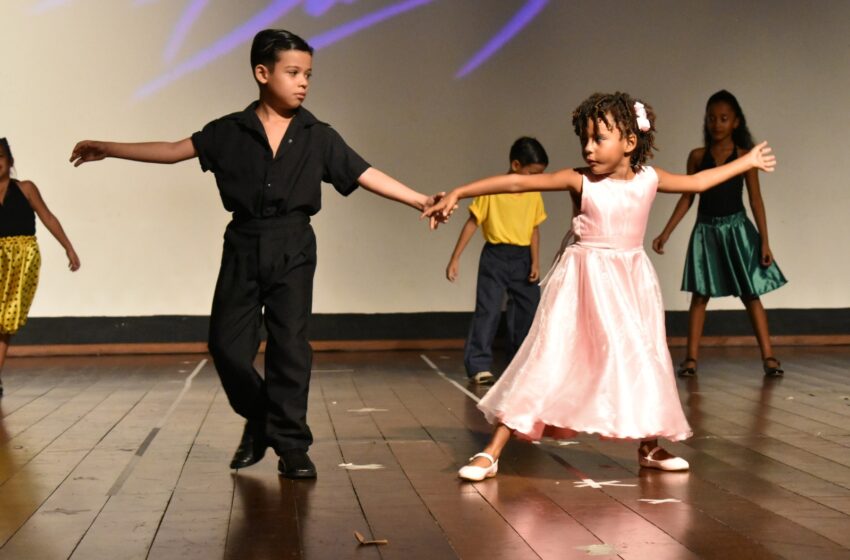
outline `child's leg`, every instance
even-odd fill
[[[2,372],[8,350],[11,335],[7,333],[0,333],[0,375]],[[3,393],[2,380],[0,380],[0,396]]]
[[[215,290],[210,321],[209,340],[209,350],[229,401],[235,412],[253,423],[258,431],[264,431],[266,402],[264,382],[253,364],[259,348],[262,313],[255,255],[250,255],[250,247],[242,247],[238,236],[231,236],[228,231],[219,276]]]
[[[710,297],[693,292],[690,304],[688,320],[687,349],[686,361],[691,360],[695,368],[699,355],[699,347],[704,327],[706,312],[706,308]],[[687,365],[683,361],[683,365]]]
[[[758,296],[753,297],[743,297],[741,298],[746,308],[756,337],[761,351],[762,360],[774,359],[769,334],[766,312]]]
[[[490,245],[485,245],[480,257],[476,291],[476,305],[464,351],[464,362],[467,374],[471,378],[477,373],[491,370],[493,358],[492,346],[498,328],[505,287],[503,264],[496,253],[496,248]]]
[[[265,386],[268,400],[267,417],[267,435],[273,448],[279,453],[288,450],[307,450],[314,440],[307,422],[308,394],[311,375],[312,353],[307,334],[312,304],[313,282],[316,265],[316,243],[312,228],[279,241],[276,248],[281,257],[275,271],[269,278],[271,285],[264,296],[265,312],[265,322],[268,334],[265,356]]]
[[[513,358],[529,331],[540,300],[540,285],[528,281],[528,271],[530,267],[530,254],[524,246],[526,250],[522,258],[515,259],[511,281],[508,287],[508,303],[506,316],[508,336],[507,356],[509,361]]]
[[[512,430],[503,424],[499,423],[495,428],[489,442],[483,451],[491,455],[498,461],[502,450],[509,440],[512,432]],[[491,464],[487,458],[479,457],[468,463],[473,466],[487,467]]]

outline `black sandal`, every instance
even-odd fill
[[[677,375],[684,378],[693,377],[697,376],[697,360],[691,357],[686,357],[679,365],[678,369],[676,371]],[[690,362],[694,365],[685,367],[687,366],[685,365]]]
[[[764,372],[767,377],[780,377],[784,375],[784,371],[781,367],[781,362],[774,357],[770,356],[763,359],[763,368]],[[773,366],[768,365],[768,361],[773,361],[777,365]]]

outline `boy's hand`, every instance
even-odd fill
[[[80,268],[81,264],[79,257],[73,249],[71,249],[65,252],[69,262],[68,267],[72,272],[76,271]]]
[[[755,146],[748,154],[752,166],[766,172],[772,172],[776,165],[776,159],[774,155],[771,154],[772,150],[765,141]]]
[[[434,204],[427,206],[421,216],[431,219],[432,225],[432,229],[436,229],[433,223],[435,220],[441,223],[446,223],[451,215],[458,206],[458,200],[453,191],[439,198],[435,198]]]
[[[668,238],[665,234],[661,234],[655,238],[652,242],[652,247],[654,251],[658,254],[664,254],[664,246],[666,243]]]
[[[76,168],[86,162],[102,160],[108,156],[105,143],[98,141],[85,140],[77,143],[72,151],[71,157],[69,161],[73,163]]]
[[[539,281],[539,265],[536,263],[532,263],[531,266],[530,272],[528,277],[528,281],[532,283]]]
[[[458,276],[459,265],[457,261],[453,259],[451,259],[446,269],[446,277],[450,282],[454,282]]]

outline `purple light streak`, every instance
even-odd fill
[[[455,76],[456,80],[462,78],[472,72],[489,59],[517,34],[529,24],[548,4],[549,0],[529,0],[506,26],[501,29],[498,34],[494,37],[459,70]]]

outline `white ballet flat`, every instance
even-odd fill
[[[498,461],[491,455],[484,452],[479,452],[469,459],[470,462],[479,457],[487,458],[491,464],[487,467],[483,467],[467,465],[458,470],[458,478],[470,481],[479,481],[496,476],[498,469]]]
[[[680,457],[672,457],[667,459],[659,460],[653,459],[653,455],[662,448],[657,446],[645,456],[639,455],[639,465],[642,467],[659,469],[665,471],[684,471],[689,470],[689,463],[684,459]]]

